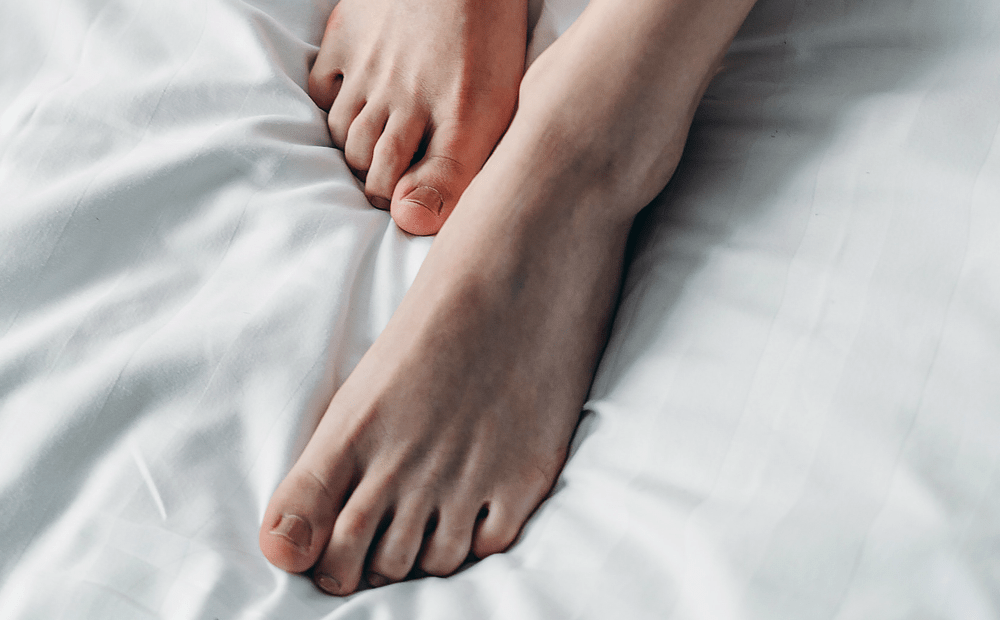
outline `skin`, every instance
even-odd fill
[[[733,36],[751,7],[753,0],[593,0],[578,21],[529,68],[521,83],[517,115],[495,150],[447,217],[411,289],[385,329],[333,399],[307,447],[270,501],[260,531],[260,546],[271,563],[290,572],[310,571],[316,584],[330,594],[345,595],[355,591],[363,579],[376,586],[404,579],[416,569],[435,575],[450,575],[470,554],[481,558],[507,549],[557,478],[606,338],[620,284],[626,238],[635,215],[664,187],[676,168],[697,105]]]

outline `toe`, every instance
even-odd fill
[[[259,535],[259,545],[266,558],[274,565],[287,571],[296,573],[305,571],[315,563],[326,546],[339,506],[339,498],[331,495],[331,490],[335,488],[336,480],[325,484],[316,476],[308,472],[306,467],[297,464],[275,491],[266,510]]]
[[[317,106],[326,111],[329,111],[337,96],[342,87],[343,79],[343,74],[338,71],[320,72],[314,67],[309,76],[308,87],[308,92],[311,98]]]
[[[329,110],[328,119],[328,125],[334,146],[342,150],[345,148],[350,127],[364,108],[367,101],[349,77],[344,79],[339,91]]]
[[[412,504],[397,510],[390,525],[377,546],[369,567],[368,582],[374,586],[379,586],[403,580],[410,572],[421,546],[431,510],[422,505]]]
[[[351,123],[346,136],[344,148],[345,159],[349,167],[358,175],[367,173],[372,165],[373,153],[374,148],[385,128],[388,117],[388,111],[384,106],[368,103]]]
[[[346,60],[346,42],[342,36],[337,36],[337,21],[334,17],[337,10],[333,10],[327,24],[326,33],[308,78],[308,92],[313,101],[321,108],[328,111],[336,98],[341,86],[343,78],[342,70]]]
[[[371,203],[378,208],[388,210],[395,187],[406,170],[410,166],[424,136],[427,125],[427,118],[419,113],[396,112],[389,117],[384,130],[373,149],[372,160],[366,180],[365,191]]]
[[[480,522],[476,530],[472,546],[473,554],[480,559],[505,551],[514,541],[528,515],[513,514],[501,502],[494,502],[487,507],[487,514]]]
[[[457,570],[468,557],[477,513],[466,509],[450,510],[442,508],[437,526],[425,544],[420,563],[421,569],[430,575],[447,576]]]
[[[489,152],[489,147],[484,148],[481,144],[473,146],[460,142],[446,127],[436,131],[431,138],[425,156],[404,174],[395,189],[391,206],[392,217],[400,228],[414,235],[428,235],[437,233],[469,183],[482,166]]]
[[[341,596],[354,592],[359,584],[366,557],[379,527],[387,517],[388,502],[385,486],[380,484],[366,483],[371,477],[363,480],[337,518],[327,547],[314,569],[314,580],[319,587],[330,594]]]

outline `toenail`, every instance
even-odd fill
[[[371,573],[367,579],[368,583],[373,587],[382,587],[388,585],[391,581],[383,575],[376,573]]]
[[[368,199],[373,206],[378,209],[386,211],[390,209],[390,201],[382,197],[378,196],[370,196]]]
[[[422,206],[430,211],[435,215],[439,215],[443,207],[444,200],[440,192],[434,188],[429,186],[420,186],[405,196],[403,200],[413,202]]]
[[[271,530],[271,534],[285,538],[294,545],[304,550],[309,548],[311,541],[311,527],[307,521],[295,515],[284,514],[276,526]]]
[[[341,586],[339,582],[331,576],[326,574],[317,575],[316,583],[322,590],[332,595],[339,595],[341,592]]]

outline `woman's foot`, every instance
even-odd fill
[[[320,107],[329,111],[329,125],[334,144],[345,152],[346,162],[365,184],[365,192],[373,206],[389,210],[399,227],[418,236],[436,233],[507,127],[514,112],[526,53],[527,0],[342,0],[332,12],[309,82],[309,94]]]
[[[561,468],[602,347],[618,287],[627,223],[608,228],[542,215],[518,222],[507,214],[512,195],[495,195],[489,186],[502,179],[486,165],[439,234],[417,278],[392,320],[335,396],[300,459],[272,497],[260,534],[260,547],[272,563],[291,572],[311,571],[317,586],[334,595],[353,593],[362,579],[376,586],[405,579],[415,568],[440,577],[454,572],[471,554],[480,558],[505,550],[553,484]]]
[[[518,115],[480,174],[474,179],[440,233],[410,290],[388,325],[335,396],[306,449],[270,500],[260,532],[260,547],[272,564],[295,573],[311,569],[315,582],[329,594],[353,593],[363,577],[374,586],[401,580],[417,568],[437,576],[452,573],[471,553],[480,558],[507,548],[557,478],[602,348],[619,286],[625,242],[634,215],[665,185],[676,165],[697,102],[721,54],[746,12],[719,25],[732,0],[676,0],[688,12],[664,12],[661,0],[594,0],[575,25],[538,59],[524,78]]]

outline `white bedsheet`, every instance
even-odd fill
[[[257,550],[257,527],[269,496],[300,450],[325,402],[378,333],[414,276],[431,241],[405,236],[365,201],[302,86],[333,0],[0,0],[0,617],[51,619],[257,619],[380,618],[533,620],[575,618],[982,620],[1000,617],[1000,6],[995,0],[760,0],[699,112],[685,160],[667,193],[644,215],[614,332],[563,477],[514,548],[446,579],[423,579],[338,599],[320,595],[306,579],[273,569]],[[541,10],[531,53],[536,54],[578,15],[584,0],[550,0]]]

